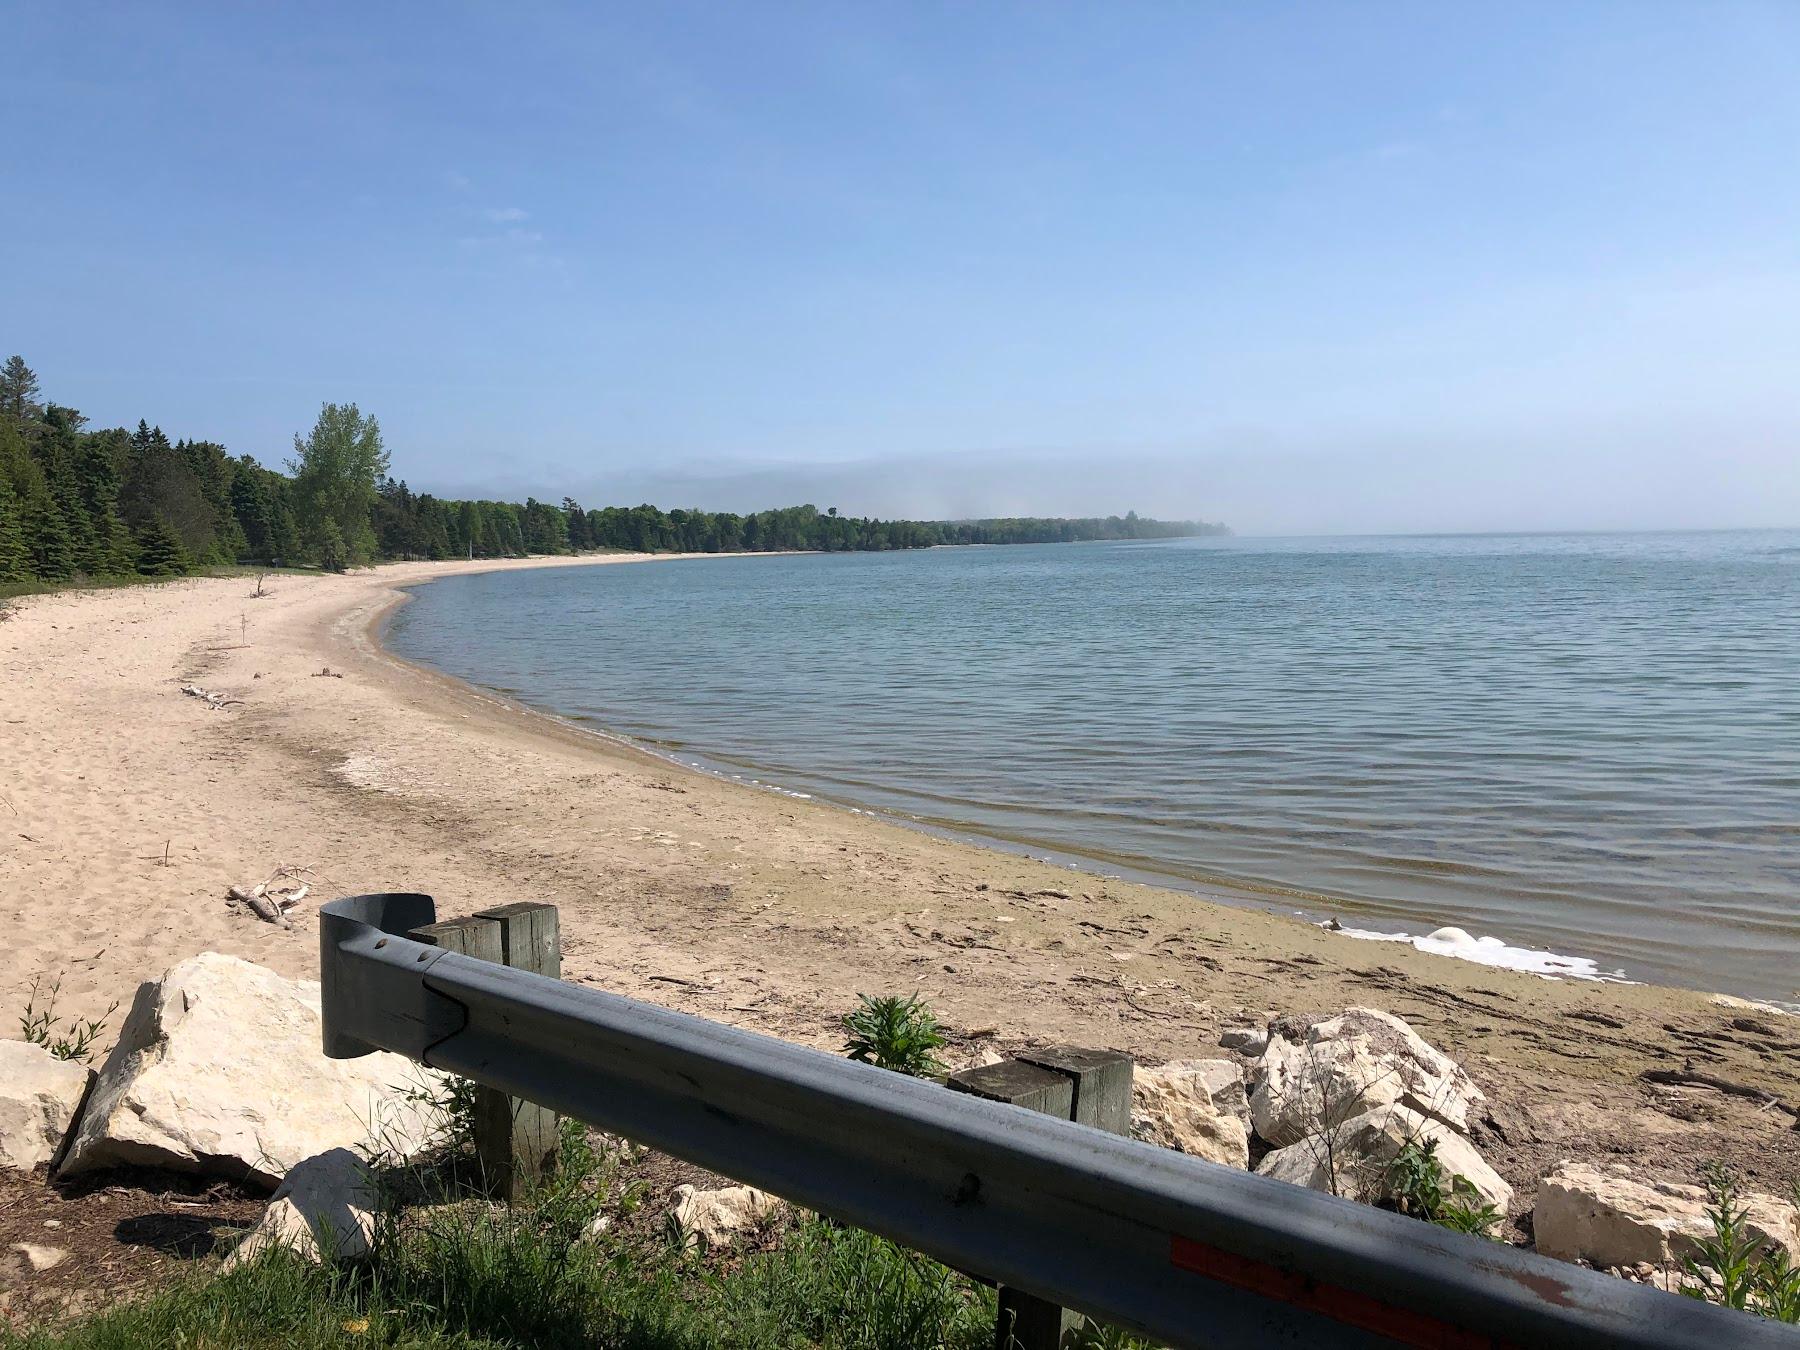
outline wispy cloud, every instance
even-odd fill
[[[444,181],[451,189],[459,192],[468,190],[471,186],[471,180],[461,172],[452,170],[444,172]]]
[[[529,218],[529,213],[523,209],[515,206],[497,208],[488,208],[483,213],[486,219],[495,223],[513,223],[525,221]]]
[[[562,257],[543,251],[547,236],[541,231],[512,225],[486,233],[463,236],[457,240],[459,247],[469,256],[508,260],[517,264],[559,270],[566,266]]]

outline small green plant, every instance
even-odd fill
[[[426,1114],[426,1118],[434,1122],[436,1132],[435,1145],[453,1152],[463,1152],[473,1147],[476,1096],[479,1085],[471,1079],[445,1073],[393,1085],[404,1102]]]
[[[55,1007],[60,991],[60,978],[45,987],[41,975],[33,978],[21,1024],[25,1041],[42,1046],[59,1060],[85,1062],[91,1059],[93,1046],[120,1005],[115,1000],[102,1016],[96,1019],[62,1019],[55,1014]]]
[[[1472,1183],[1460,1174],[1447,1174],[1436,1154],[1437,1140],[1426,1138],[1405,1143],[1390,1165],[1388,1177],[1396,1209],[1402,1213],[1455,1231],[1491,1238],[1503,1215],[1493,1205],[1483,1202]]]
[[[1779,1243],[1767,1243],[1750,1228],[1747,1206],[1741,1200],[1735,1173],[1723,1163],[1713,1162],[1704,1170],[1705,1185],[1709,1201],[1706,1212],[1713,1229],[1712,1235],[1698,1240],[1696,1254],[1684,1259],[1681,1292],[1691,1297],[1790,1323],[1800,1323],[1800,1272]],[[1790,1195],[1800,1209],[1800,1181],[1790,1182]]]
[[[859,995],[860,1006],[842,1019],[848,1038],[845,1050],[851,1059],[916,1077],[930,1077],[942,1074],[944,1067],[933,1052],[946,1043],[938,1020],[916,993],[905,997]]]

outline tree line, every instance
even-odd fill
[[[891,550],[947,545],[1170,538],[1226,532],[1223,526],[1125,517],[927,522],[849,517],[807,505],[743,514],[637,506],[586,509],[567,496],[560,503],[448,499],[415,492],[393,476],[377,422],[354,405],[326,404],[310,434],[295,437],[294,455],[280,472],[208,440],[170,440],[157,425],[92,430],[78,410],[42,398],[38,379],[21,357],[13,355],[0,370],[0,583],[181,575],[217,564],[314,565],[336,570],[381,559],[488,558],[617,549],[654,552]]]

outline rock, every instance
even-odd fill
[[[699,1190],[690,1184],[675,1188],[671,1198],[671,1217],[684,1244],[704,1243],[710,1250],[730,1247],[736,1239],[756,1233],[778,1212],[783,1203],[778,1197],[750,1186],[736,1186],[713,1190]]]
[[[1248,1167],[1248,1107],[1241,1068],[1230,1060],[1189,1060],[1136,1069],[1133,1078],[1132,1134],[1134,1138],[1229,1166]]]
[[[366,1149],[403,1157],[429,1144],[440,1122],[432,1108],[408,1097],[432,1079],[408,1059],[384,1052],[350,1060],[329,1060],[322,1054],[319,983],[287,980],[258,965],[215,953],[202,953],[140,987],[117,1044],[99,1073],[61,1169],[64,1176],[119,1165],[155,1166],[251,1181],[273,1188],[298,1162],[339,1149]]]
[[[21,1041],[0,1041],[0,1166],[28,1171],[40,1164],[53,1162],[64,1142],[90,1081],[90,1070],[81,1064],[57,1059],[41,1046]]]
[[[1513,1190],[1485,1161],[1467,1139],[1436,1120],[1403,1106],[1392,1105],[1365,1112],[1335,1127],[1266,1155],[1256,1169],[1257,1174],[1372,1204],[1393,1199],[1388,1169],[1405,1144],[1432,1139],[1447,1180],[1454,1174],[1466,1178],[1481,1200],[1505,1214],[1512,1204]]]
[[[1462,1135],[1468,1133],[1470,1112],[1486,1099],[1460,1066],[1419,1037],[1404,1020],[1374,1009],[1353,1007],[1336,1016],[1307,1022],[1281,1018],[1271,1027],[1269,1045],[1254,1070],[1250,1110],[1255,1133],[1277,1148],[1293,1145],[1319,1130],[1322,1124],[1341,1122],[1377,1109],[1396,1105],[1438,1120]]]
[[[1541,1253],[1565,1260],[1586,1260],[1594,1266],[1663,1266],[1694,1254],[1697,1239],[1712,1236],[1712,1224],[1705,1214],[1707,1195],[1701,1187],[1635,1179],[1631,1169],[1619,1163],[1602,1168],[1564,1161],[1540,1182],[1533,1217],[1534,1246]],[[1739,1198],[1747,1211],[1749,1229],[1761,1242],[1784,1246],[1794,1260],[1800,1261],[1800,1232],[1794,1207],[1770,1195],[1746,1194]]]
[[[1269,1042],[1269,1032],[1265,1026],[1245,1025],[1228,1028],[1221,1034],[1218,1042],[1221,1047],[1252,1058],[1258,1058],[1265,1052]]]
[[[9,1250],[21,1260],[31,1273],[39,1273],[56,1267],[68,1258],[69,1254],[65,1249],[20,1242],[13,1244]]]
[[[337,1148],[299,1162],[289,1170],[261,1218],[226,1259],[225,1270],[254,1259],[272,1246],[284,1246],[306,1259],[316,1261],[326,1254],[335,1259],[356,1259],[369,1253],[375,1216],[379,1208],[378,1187],[367,1160],[346,1148]]]

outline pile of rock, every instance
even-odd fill
[[[368,1251],[380,1202],[379,1163],[406,1159],[437,1143],[442,1125],[436,1077],[404,1057],[383,1053],[342,1061],[323,1057],[318,983],[288,980],[250,962],[205,952],[140,986],[116,1044],[98,1071],[57,1058],[36,1043],[0,1041],[0,1167],[29,1171],[46,1166],[59,1178],[111,1168],[151,1167],[224,1178],[273,1191],[268,1208],[226,1261],[235,1266],[277,1243],[309,1256],[356,1257]],[[751,1186],[706,1190],[681,1185],[670,1199],[669,1220],[683,1241],[717,1250],[762,1230],[779,1215],[783,1201]],[[67,1253],[24,1245],[0,1256],[0,1286],[56,1265]]]
[[[56,1058],[41,1045],[0,1041],[0,1166],[27,1171],[45,1164],[62,1177],[109,1168],[147,1166],[228,1179],[275,1190],[275,1198],[248,1244],[251,1252],[274,1240],[316,1251],[315,1232],[328,1232],[333,1247],[346,1254],[365,1248],[374,1206],[368,1158],[409,1156],[431,1143],[441,1121],[428,1101],[436,1092],[429,1073],[401,1056],[383,1053],[343,1062],[322,1055],[319,984],[289,980],[241,959],[205,952],[140,987],[114,1047],[98,1071]]]
[[[1230,1027],[1220,1041],[1236,1058],[1180,1061],[1136,1071],[1133,1135],[1224,1165],[1246,1168],[1253,1153],[1266,1148],[1255,1167],[1257,1174],[1371,1203],[1392,1200],[1392,1163],[1407,1143],[1430,1141],[1446,1174],[1464,1177],[1479,1200],[1507,1216],[1514,1207],[1514,1190],[1483,1158],[1470,1136],[1486,1099],[1461,1066],[1425,1041],[1401,1018],[1370,1008],[1352,1008],[1324,1018],[1277,1018],[1265,1026]],[[1529,1226],[1538,1252],[1669,1288],[1701,1239],[1713,1235],[1706,1194],[1700,1187],[1643,1179],[1617,1163],[1602,1167],[1564,1160],[1541,1179]],[[1741,1195],[1749,1234],[1761,1244],[1784,1247],[1800,1265],[1800,1211],[1774,1195]]]
[[[1419,1037],[1403,1020],[1378,1010],[1356,1007],[1327,1018],[1277,1020],[1265,1028],[1232,1028],[1220,1044],[1254,1059],[1247,1070],[1238,1059],[1180,1061],[1138,1071],[1134,1089],[1134,1136],[1230,1166],[1249,1167],[1252,1135],[1269,1148],[1255,1168],[1259,1174],[1369,1202],[1391,1199],[1388,1180],[1393,1160],[1407,1143],[1433,1141],[1445,1172],[1465,1177],[1481,1200],[1505,1214],[1513,1204],[1512,1188],[1483,1160],[1469,1138],[1470,1123],[1485,1098],[1460,1066]]]

